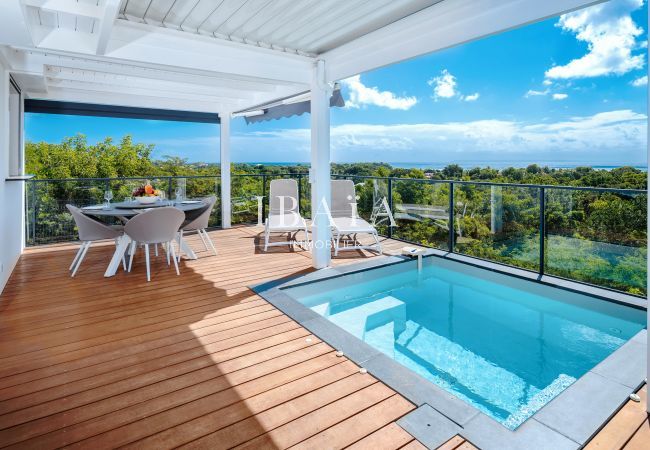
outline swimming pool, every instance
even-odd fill
[[[422,271],[418,272],[414,262],[401,263],[283,289],[288,295],[406,367],[451,393],[513,430],[646,326],[646,316],[644,311],[577,293],[439,258],[426,258]]]

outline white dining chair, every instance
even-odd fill
[[[179,230],[178,239],[179,250],[177,255],[179,262],[182,254],[181,245],[184,238],[184,232],[191,231],[196,231],[201,239],[206,251],[211,249],[215,256],[217,255],[217,251],[207,231],[207,229],[212,211],[216,202],[216,196],[210,196],[203,200],[205,207],[196,211],[188,212],[186,214],[186,219]]]
[[[75,276],[88,250],[93,242],[104,240],[113,239],[117,246],[117,239],[123,235],[123,227],[119,226],[109,226],[85,215],[82,210],[67,203],[66,207],[71,214],[75,222],[78,232],[81,245],[74,258],[69,268],[71,272],[71,277]],[[121,261],[126,271],[126,262],[124,256]]]
[[[162,244],[167,252],[167,264],[170,265],[170,256],[173,261],[177,275],[180,275],[178,264],[173,243],[180,227],[186,215],[180,210],[173,207],[163,207],[145,211],[130,219],[124,227],[124,231],[127,236],[132,239],[130,251],[130,256],[128,270],[130,273],[132,267],[133,259],[138,243],[144,244],[147,275],[147,281],[151,281],[150,268],[150,257],[149,246],[152,244]]]

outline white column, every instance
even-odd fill
[[[325,81],[325,67],[323,61],[318,61],[313,70],[311,86],[311,162],[312,184],[312,201],[316,203],[311,210],[315,212],[312,216],[313,222],[312,235],[313,239],[312,256],[313,266],[318,269],[329,266],[331,255],[330,242],[331,232],[328,213],[331,202],[330,183],[330,108],[329,104],[330,90]]]
[[[220,114],[220,161],[221,183],[221,206],[222,228],[231,228],[231,175],[230,142],[230,127],[231,113],[227,112]]]

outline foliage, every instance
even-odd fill
[[[379,231],[407,241],[448,250],[449,232],[450,183],[443,180],[462,181],[454,184],[453,227],[454,251],[531,270],[539,270],[540,238],[540,187],[520,185],[545,185],[545,271],[550,274],[575,279],[640,295],[646,292],[647,235],[646,230],[647,194],[621,191],[569,190],[552,186],[597,187],[646,190],[646,173],[630,166],[610,170],[598,170],[588,167],[557,169],[532,164],[525,168],[507,168],[500,170],[488,167],[464,169],[455,163],[442,169],[411,169],[395,168],[385,163],[332,164],[332,173],[354,180],[356,187],[359,213],[368,220],[382,198],[391,198],[397,226],[389,230],[386,220],[377,224]],[[133,188],[149,180],[172,196],[179,177],[186,177],[188,197],[218,195],[220,190],[219,164],[191,163],[178,157],[168,157],[160,161],[152,159],[153,145],[136,144],[128,134],[117,143],[110,138],[91,146],[82,134],[56,144],[27,142],[26,147],[27,171],[42,179],[75,179],[71,181],[41,182],[30,184],[28,216],[36,219],[30,234],[34,244],[69,239],[73,234],[73,224],[64,207],[66,203],[81,205],[101,202],[104,189],[111,188],[117,201],[129,196]],[[232,177],[233,223],[256,222],[258,199],[265,197],[272,179],[290,176],[298,179],[301,193],[301,210],[305,216],[310,217],[310,195],[307,164],[290,166],[233,164],[231,168]],[[83,178],[124,178],[120,180],[83,180]],[[513,184],[494,188],[489,182]],[[218,225],[218,211],[211,224]]]

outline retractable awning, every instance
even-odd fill
[[[309,90],[305,92],[269,103],[261,105],[234,113],[232,117],[244,117],[247,124],[255,123],[297,115],[301,115],[311,110],[311,100]],[[330,100],[330,107],[344,107],[345,103],[341,93],[340,87],[337,82],[334,87]]]

